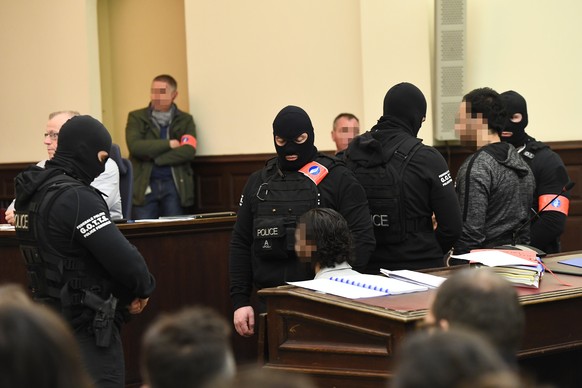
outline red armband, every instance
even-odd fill
[[[189,145],[196,149],[197,145],[197,140],[194,136],[187,134],[182,136],[180,141],[180,145]]]
[[[545,206],[551,201],[553,201],[542,211],[557,211],[562,213],[568,216],[569,206],[569,199],[561,195],[555,198],[555,194],[545,194],[538,197],[538,209],[542,209]]]
[[[329,171],[326,167],[319,163],[314,161],[308,163],[298,170],[310,179],[317,185],[325,178]]]

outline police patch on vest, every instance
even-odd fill
[[[325,178],[329,171],[326,167],[315,161],[311,161],[313,162],[308,163],[298,170],[310,179],[317,185]]]
[[[257,228],[256,231],[256,237],[259,238],[275,237],[279,237],[281,236],[280,232],[279,227],[268,227],[264,228]]]
[[[111,224],[111,220],[107,218],[104,211],[95,215],[84,221],[76,227],[80,232],[85,239],[97,231],[106,226]]]
[[[28,213],[23,213],[15,212],[15,229],[23,231],[28,231],[29,229],[28,227],[29,217]]]

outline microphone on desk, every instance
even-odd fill
[[[540,213],[543,211],[552,203],[559,197],[563,195],[567,191],[571,190],[575,186],[575,182],[569,180],[564,186],[561,191],[561,192],[556,195],[539,210],[534,212],[534,216],[529,219],[518,227],[513,233],[512,238],[512,244],[511,246],[515,247],[518,233],[527,226],[529,226],[532,221],[537,217],[539,217]],[[537,252],[545,255],[545,253],[537,249],[532,249]]]

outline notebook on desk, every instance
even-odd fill
[[[382,276],[362,274],[358,275],[340,277],[334,276],[327,278],[321,278],[312,280],[293,282],[288,282],[288,284],[347,298],[354,299],[393,295],[423,291],[427,291],[428,287]]]

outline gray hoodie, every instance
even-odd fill
[[[507,143],[493,143],[482,148],[464,162],[459,170],[456,182],[456,189],[463,216],[463,227],[461,236],[454,247],[455,254],[468,253],[471,249],[482,248],[489,248],[505,244],[511,244],[514,232],[531,217],[530,209],[535,183],[533,175],[529,167],[522,159],[512,145]],[[522,244],[528,244],[530,240],[529,227],[524,227],[516,237],[516,242]]]

